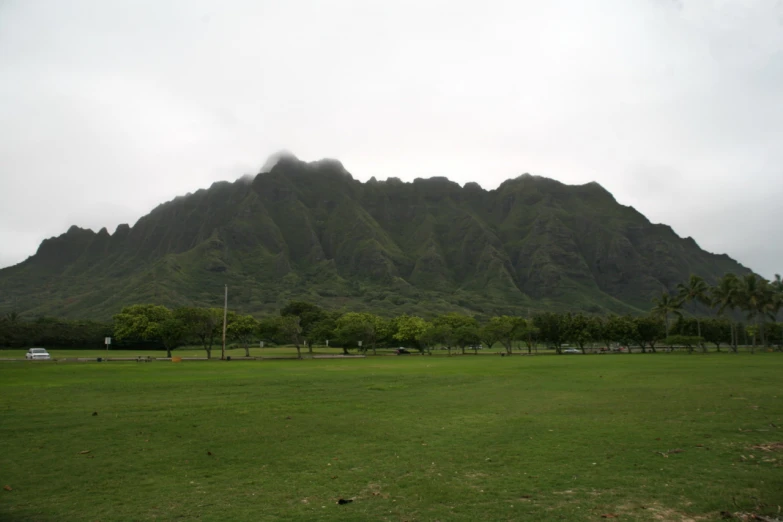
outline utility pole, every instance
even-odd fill
[[[227,297],[228,293],[227,288],[227,284],[225,285],[224,308],[223,326],[222,337],[222,351],[221,360],[225,360],[226,337],[227,323]]]

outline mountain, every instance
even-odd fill
[[[640,212],[620,204],[596,182],[573,187],[544,177],[523,175],[487,192],[474,182],[461,187],[442,176],[405,183],[396,178],[360,183],[336,161],[303,162],[285,155],[268,171],[249,179],[220,183],[158,206],[132,226],[120,225],[113,234],[71,227],[64,235],[43,241],[35,255],[17,265],[0,270],[0,311],[16,310],[28,315],[109,318],[127,304],[152,302],[168,305],[222,306],[224,284],[228,284],[231,308],[246,313],[272,312],[291,299],[310,301],[330,309],[371,310],[383,315],[414,313],[426,316],[448,311],[476,314],[517,313],[547,309],[629,313],[648,311],[652,297],[697,273],[711,283],[727,272],[742,274],[750,271],[729,257],[704,252],[692,238],[680,239],[669,226],[650,223]]]

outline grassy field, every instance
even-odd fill
[[[753,356],[742,354],[551,357],[385,357],[349,360],[215,362],[203,363],[0,363],[0,488],[0,519],[5,521],[130,520],[331,520],[350,521],[603,520],[602,515],[627,520],[720,520],[720,511],[762,513],[775,518],[783,502],[783,453],[763,445],[783,442],[783,355],[766,353]],[[347,505],[336,504],[339,498],[354,500]]]

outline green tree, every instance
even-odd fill
[[[540,332],[539,328],[535,325],[533,319],[519,318],[516,330],[517,339],[523,341],[528,350],[528,354],[532,354],[533,347],[535,346]]]
[[[518,317],[503,315],[491,318],[487,326],[494,334],[497,340],[505,347],[507,354],[512,355],[513,342],[521,337],[521,333],[526,325],[525,319]]]
[[[277,332],[282,338],[294,345],[297,351],[297,356],[300,360],[302,357],[301,352],[302,334],[303,330],[300,324],[301,318],[295,315],[288,315],[277,318]]]
[[[329,314],[321,308],[311,303],[303,301],[291,301],[279,311],[281,316],[298,316],[300,319],[300,325],[303,331],[302,334],[304,338],[311,341],[307,344],[312,347],[312,341],[314,337],[313,327],[319,322],[325,319]]]
[[[452,344],[460,348],[463,354],[465,353],[465,347],[469,345],[474,345],[478,343],[478,326],[477,322],[474,318],[460,314],[454,313],[449,313],[435,318],[432,322],[436,326],[448,326],[452,335],[446,337],[446,339],[452,339],[451,343],[447,343],[447,347],[450,351]]]
[[[428,323],[426,329],[421,335],[419,339],[430,352],[432,347],[441,344],[447,347],[449,354],[451,354],[451,350],[455,343],[455,336],[452,327],[448,324],[441,323],[441,324]]]
[[[27,320],[15,313],[0,316],[0,346],[13,347],[36,346],[69,348],[104,347],[104,337],[114,336],[114,324],[80,319],[63,319],[41,316],[33,320]],[[150,341],[144,341],[138,337],[126,338],[125,342],[160,344],[160,339],[156,337]]]
[[[767,338],[770,343],[777,344],[777,350],[780,351],[783,349],[783,324],[779,322],[771,322],[767,324]]]
[[[184,323],[172,313],[171,316],[160,323],[159,330],[160,337],[163,344],[166,349],[168,358],[172,357],[171,351],[182,346],[188,334],[187,329]]]
[[[585,345],[590,342],[598,338],[600,333],[600,327],[593,318],[580,313],[573,315],[569,313],[564,317],[565,325],[565,338],[570,342],[576,344],[583,353],[585,353]]]
[[[337,319],[335,332],[338,337],[346,343],[355,343],[362,342],[361,351],[366,352],[368,348],[372,348],[374,355],[376,352],[376,346],[378,341],[386,336],[389,329],[387,322],[382,318],[373,314],[365,313],[350,312],[343,315]]]
[[[256,333],[261,340],[267,343],[276,342],[280,336],[279,323],[279,318],[275,316],[268,316],[262,318],[257,321],[257,326]]]
[[[611,349],[612,343],[617,343],[628,348],[630,354],[630,345],[637,340],[637,333],[636,331],[637,325],[635,320],[629,316],[620,316],[612,314],[599,320],[597,329],[599,337],[607,349]]]
[[[764,328],[766,319],[770,318],[774,320],[775,304],[775,297],[774,292],[768,282],[754,274],[748,274],[740,280],[738,292],[738,303],[740,308],[746,313],[747,319],[754,322],[755,328],[747,331],[752,333],[752,351],[755,351],[756,341],[756,334],[760,335],[762,345],[766,344]]]
[[[312,346],[314,344],[326,344],[326,340],[335,339],[336,321],[332,314],[327,314],[319,320],[309,326],[308,337],[308,346]]]
[[[772,294],[772,312],[773,320],[777,321],[780,311],[783,306],[783,281],[780,274],[775,274],[775,279],[770,283],[770,287]]]
[[[241,315],[234,317],[227,327],[227,335],[238,342],[244,348],[246,357],[250,357],[249,348],[250,343],[257,332],[259,323],[252,315]]]
[[[153,341],[162,342],[161,327],[162,323],[172,318],[172,312],[164,306],[148,304],[139,304],[125,307],[119,313],[114,316],[114,337],[119,340],[134,339],[145,341]],[[169,347],[167,347],[168,356],[171,356]]]
[[[677,299],[671,296],[668,292],[664,292],[660,297],[653,300],[654,305],[651,312],[654,316],[660,317],[664,321],[666,336],[668,339],[670,327],[669,318],[672,315],[679,317],[683,316],[680,310],[682,303]]]
[[[722,318],[711,318],[709,319],[705,319],[702,324],[702,330],[704,341],[715,344],[717,352],[721,352],[720,347],[723,342],[731,344],[732,332],[732,328],[729,320]],[[705,347],[703,351],[707,351]]]
[[[12,321],[7,315],[0,317],[0,346],[7,347],[17,346],[20,335],[20,323],[17,319]]]
[[[665,338],[665,327],[661,319],[650,315],[634,318],[635,330],[634,340],[641,348],[643,353],[646,353],[646,345],[654,352],[656,352],[655,346],[658,341]]]
[[[428,329],[428,323],[422,318],[415,316],[410,316],[404,314],[394,319],[390,327],[393,332],[392,337],[395,340],[407,345],[416,346],[421,353],[424,347],[420,341],[421,336]]]
[[[23,339],[28,336],[25,335],[28,325],[15,310],[0,316],[0,347],[20,346],[24,345]]]
[[[212,348],[216,339],[222,334],[223,314],[223,310],[216,308],[183,307],[175,310],[174,313],[175,317],[181,321],[188,335],[195,338],[201,343],[207,354],[207,358],[211,359]]]
[[[492,346],[498,342],[498,335],[497,328],[489,322],[480,327],[477,332],[479,336],[480,343],[485,346],[488,350],[492,348]]]
[[[533,320],[534,324],[539,330],[539,337],[548,345],[554,347],[558,354],[561,353],[562,343],[564,342],[566,334],[566,321],[564,315],[552,312],[547,312],[536,315]]]
[[[461,350],[463,355],[464,355],[467,346],[471,346],[477,355],[478,345],[480,343],[478,326],[475,322],[472,324],[465,324],[456,328],[454,331],[456,343]]]
[[[424,330],[418,335],[417,339],[421,346],[423,350],[426,350],[431,356],[431,351],[432,347],[436,345],[439,341],[440,334],[431,322],[426,322]]]
[[[678,297],[681,303],[690,303],[710,305],[710,292],[709,287],[705,281],[701,277],[692,274],[687,284],[680,283],[677,285],[678,293]],[[697,324],[697,336],[701,338],[701,324],[698,315],[698,309],[695,308],[694,316]]]
[[[616,320],[617,324],[615,327],[616,334],[621,346],[628,347],[629,354],[631,350],[630,347],[636,335],[636,324],[632,316],[618,316]]]
[[[607,350],[611,349],[613,343],[618,342],[618,335],[615,329],[617,324],[615,320],[617,316],[612,314],[599,318],[598,336],[597,336]]]
[[[710,289],[712,306],[717,308],[717,314],[719,318],[724,316],[727,310],[733,312],[739,304],[739,281],[735,274],[727,273],[719,280],[717,285]],[[731,334],[731,339],[730,344],[734,352],[737,352],[738,340],[738,335],[734,319],[729,318],[729,322]]]

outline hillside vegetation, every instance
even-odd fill
[[[729,257],[705,252],[691,238],[680,239],[668,226],[653,224],[633,208],[618,204],[611,194],[595,183],[572,187],[550,179],[526,175],[505,182],[490,192],[471,182],[462,187],[444,178],[358,182],[337,161],[304,162],[284,157],[274,168],[251,179],[220,183],[161,205],[132,226],[120,225],[113,234],[71,227],[64,235],[43,241],[35,255],[18,265],[0,270],[0,312],[16,311],[28,316],[106,319],[133,303],[155,303],[170,307],[222,305],[224,283],[229,285],[232,310],[242,313],[270,312],[293,300],[312,301],[327,309],[372,312],[388,317],[408,312],[428,317],[447,312],[495,315],[552,310],[597,313],[636,313],[649,309],[650,300],[694,274],[713,284],[729,271],[741,276],[750,272]]]

